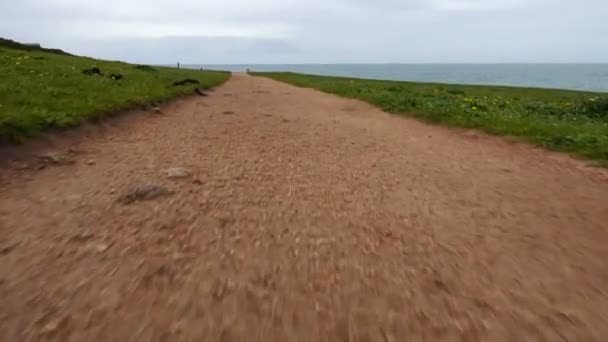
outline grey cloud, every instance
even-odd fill
[[[110,59],[127,60],[140,63],[159,64],[172,64],[178,62],[185,64],[225,64],[240,63],[244,60],[251,60],[262,61],[277,58],[286,58],[291,54],[297,54],[299,50],[288,42],[278,39],[253,38],[241,37],[203,37],[193,36],[191,37],[171,37],[140,39],[129,38],[121,39],[111,39],[98,40],[92,45],[83,40],[74,51],[78,54],[96,56],[100,58]]]
[[[65,0],[23,0],[19,2],[0,2],[0,35],[28,41],[36,41],[76,52],[107,58],[172,64],[176,59],[196,63],[233,63],[438,62],[607,62],[608,45],[601,43],[608,34],[608,3],[601,0],[568,1],[564,0],[338,0],[334,1],[310,0],[228,0],[216,1],[184,0],[177,2],[154,0],[93,0],[89,1]]]

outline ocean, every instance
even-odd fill
[[[188,67],[199,68],[228,70],[236,72],[248,69],[255,71],[287,71],[310,74],[376,79],[423,82],[489,85],[497,85],[551,88],[608,92],[608,64],[297,64],[283,65],[277,64],[243,65],[192,65]]]

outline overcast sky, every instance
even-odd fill
[[[380,63],[523,62],[608,62],[608,0],[202,0],[0,0],[0,36],[64,49],[70,52],[98,57],[146,63],[270,63]]]

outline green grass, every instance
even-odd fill
[[[386,111],[416,117],[432,122],[454,126],[478,129],[492,134],[514,136],[550,149],[572,153],[584,157],[600,161],[608,161],[608,94],[546,89],[487,86],[474,86],[370,80],[307,75],[291,73],[252,73],[255,75],[267,77],[302,87],[308,87],[345,97],[361,99]]]
[[[9,48],[0,46],[0,142],[18,142],[37,135],[50,128],[64,128],[78,125],[85,120],[95,120],[122,110],[169,100],[182,95],[192,94],[195,87],[205,89],[221,84],[229,78],[230,74],[226,72],[203,71],[156,67],[141,67],[119,62],[111,62],[41,51],[31,51]],[[171,86],[173,82],[186,78],[190,78],[200,81],[200,85]],[[103,76],[89,76],[82,73],[83,69],[97,67],[101,69]],[[109,74],[120,74],[124,76],[124,80],[116,81],[109,78]]]

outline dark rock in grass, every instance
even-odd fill
[[[130,204],[135,202],[152,200],[158,198],[168,196],[173,194],[173,192],[162,186],[150,184],[143,185],[138,185],[134,186],[127,190],[125,194],[124,194],[118,198],[118,202],[124,204]]]
[[[108,77],[115,81],[118,81],[124,79],[124,76],[121,74],[112,74]]]
[[[103,76],[102,72],[101,71],[98,67],[94,67],[92,68],[86,69],[82,71],[83,74],[91,76],[97,75],[98,76]]]
[[[186,79],[178,81],[177,81],[172,84],[174,86],[179,86],[191,84],[199,84],[201,83],[197,80],[193,79]]]
[[[137,65],[133,67],[135,69],[148,72],[154,72],[158,70],[156,68],[146,65]]]

